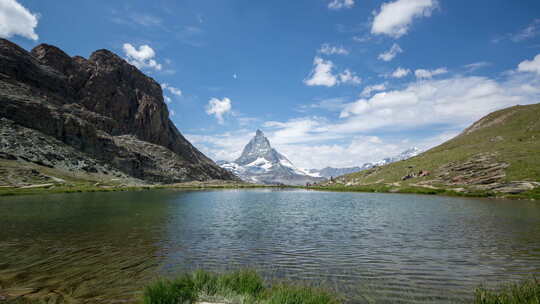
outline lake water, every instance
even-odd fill
[[[491,286],[540,275],[540,202],[474,199],[392,194],[343,193],[264,189],[260,190],[179,191],[170,190],[114,193],[90,193],[0,198],[0,295],[30,293],[34,297],[50,296],[74,303],[107,303],[132,302],[138,299],[144,285],[159,276],[173,277],[183,271],[199,268],[220,271],[242,267],[257,268],[268,280],[289,279],[324,285],[345,295],[349,302],[365,303],[465,302],[471,298],[473,290],[481,284]]]

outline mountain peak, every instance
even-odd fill
[[[259,128],[255,135],[246,146],[245,146],[241,156],[235,161],[238,163],[244,165],[252,162],[260,158],[264,158],[269,160],[273,160],[276,158],[274,154],[274,150],[271,146],[269,140],[265,137],[263,132]]]
[[[260,129],[257,129],[254,136],[244,148],[240,157],[233,162],[220,162],[221,166],[236,174],[246,181],[268,184],[280,184],[303,185],[307,182],[311,182],[322,181],[321,177],[310,175],[305,171],[294,166],[294,164],[272,147],[268,139]]]

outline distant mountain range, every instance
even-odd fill
[[[366,163],[359,167],[343,168],[333,168],[329,167],[322,169],[302,169],[295,166],[287,157],[280,153],[272,147],[269,141],[261,130],[257,130],[255,135],[244,148],[240,157],[233,162],[223,161],[218,161],[217,164],[238,176],[245,181],[254,183],[269,184],[304,185],[307,183],[314,183],[324,181],[330,178],[361,171],[375,167],[410,158],[419,154],[420,150],[414,147],[405,151],[394,157],[388,158],[372,163]]]
[[[386,165],[394,162],[408,159],[417,155],[421,153],[421,150],[416,147],[412,147],[396,156],[388,158],[385,158],[381,160],[376,162],[366,163],[359,167],[337,168],[328,167],[321,169],[313,169],[307,170],[307,173],[312,176],[319,177],[323,177],[327,179],[357,172],[373,168],[373,167]]]

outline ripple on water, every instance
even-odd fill
[[[123,193],[97,193],[6,198],[0,199],[3,220],[0,224],[0,294],[30,293],[36,297],[54,297],[75,303],[111,303],[137,300],[144,285],[158,276],[173,276],[179,272],[199,268],[221,271],[241,267],[255,267],[269,280],[279,279],[296,280],[328,287],[346,295],[350,302],[404,303],[467,302],[473,289],[483,283],[491,284],[522,279],[532,274],[540,274],[540,205],[532,203],[436,197],[430,196],[290,191],[247,190],[194,192],[158,191]]]

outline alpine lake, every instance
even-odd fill
[[[348,303],[465,303],[471,301],[475,287],[494,287],[540,275],[540,203],[532,201],[517,201],[394,194],[329,192],[302,190],[257,189],[251,190],[182,191],[168,190],[98,193],[56,194],[8,197],[0,197],[0,303],[11,296],[24,295],[33,298],[55,295],[67,303],[135,303],[140,300],[144,286],[159,277],[173,278],[182,272],[201,269],[219,272],[241,268],[252,268],[260,272],[267,281],[286,280],[325,287],[343,295]]]

